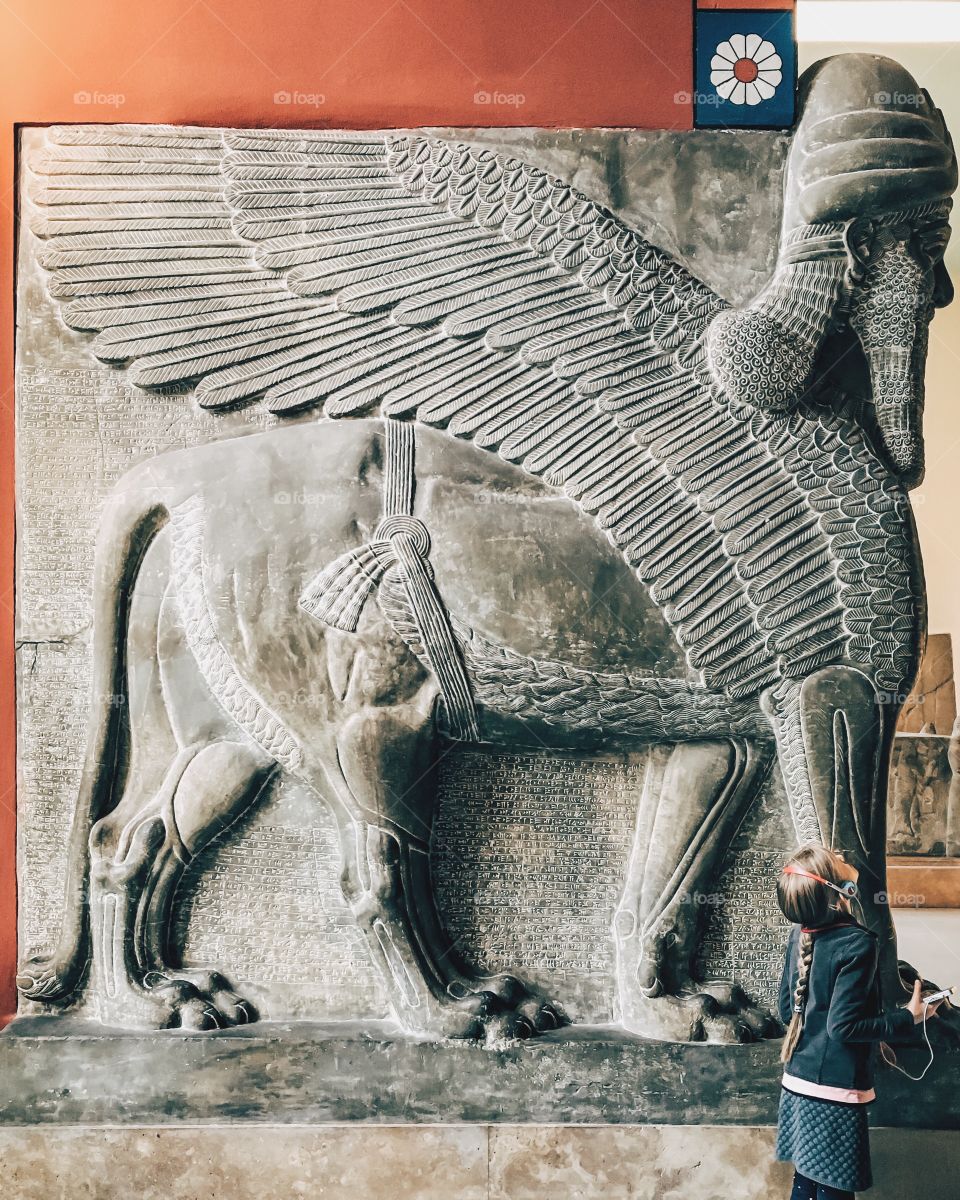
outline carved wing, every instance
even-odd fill
[[[716,295],[594,203],[536,169],[486,151],[415,136],[332,138],[319,135],[109,127],[51,129],[48,156],[33,169],[42,177],[32,196],[42,211],[32,228],[49,242],[40,259],[52,271],[51,294],[66,302],[62,316],[71,327],[99,331],[93,350],[104,361],[132,361],[131,381],[147,388],[198,378],[197,400],[209,408],[258,397],[274,412],[325,402],[331,416],[359,410],[383,399],[395,413],[423,409],[422,418],[436,422],[433,408],[407,394],[425,384],[423,370],[440,365],[448,382],[477,368],[476,390],[504,380],[503,368],[548,368],[558,383],[613,409],[637,380],[690,388],[700,355],[698,336],[722,303]]]
[[[376,136],[104,126],[55,128],[36,171],[34,231],[46,241],[40,255],[69,326],[97,331],[93,350],[105,362],[130,362],[130,379],[144,388],[194,380],[199,403],[218,408],[259,397],[275,413],[321,404],[330,417],[380,410],[445,427],[558,486],[599,521],[650,590],[706,684],[742,696],[835,657],[848,639],[830,549],[804,488],[768,445],[774,426],[733,418],[705,372],[701,335],[723,302],[709,289],[598,205],[527,164],[483,150],[414,135]],[[790,550],[776,552],[790,528]]]

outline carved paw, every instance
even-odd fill
[[[568,1021],[561,1009],[537,990],[513,976],[504,974],[473,982],[458,980],[449,987],[450,997],[445,1006],[443,1036],[482,1041],[492,1044],[505,1040],[526,1039],[559,1028]]]
[[[729,1032],[744,1025],[749,1029],[751,1036],[747,1038],[708,1035],[707,1041],[724,1041],[758,1040],[780,1037],[784,1031],[779,1021],[766,1009],[753,1003],[745,991],[738,984],[716,981],[697,984],[700,994],[711,996],[721,1007],[716,1017],[708,1019],[707,1027],[719,1033]],[[710,1027],[709,1021],[721,1023],[716,1027]]]
[[[76,987],[80,973],[73,961],[65,962],[57,955],[36,955],[24,961],[21,965],[16,978],[17,988],[25,998],[44,1003],[56,1003],[69,999]]]
[[[166,1027],[200,1031],[218,1029],[250,1023],[257,1020],[257,1012],[253,1005],[234,991],[224,976],[214,971],[194,969],[179,969],[175,971],[149,972],[143,982],[150,996],[170,1012]]]
[[[744,1043],[781,1035],[782,1029],[773,1017],[763,1009],[753,1005],[740,987],[733,984],[710,983],[696,985],[697,991],[676,995],[671,994],[647,995],[640,992],[633,996],[621,1015],[624,1027],[635,1034],[661,1040],[687,1042]]]

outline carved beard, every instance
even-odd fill
[[[888,236],[878,240],[858,294],[851,305],[850,326],[861,342],[868,365],[877,447],[906,488],[915,487],[923,478],[924,456],[921,424],[924,400],[924,377],[928,330],[933,311],[931,274],[910,252],[906,241],[896,241]]]
[[[798,227],[785,236],[775,274],[767,286],[747,308],[719,313],[707,331],[708,362],[714,379],[734,406],[784,413],[800,403],[817,382],[812,376],[825,337],[849,304],[849,326],[860,340],[869,367],[873,416],[871,434],[878,453],[906,487],[916,487],[923,475],[922,419],[927,333],[933,310],[931,274],[908,247],[945,225],[950,203],[936,202],[903,213],[886,214],[872,220]]]

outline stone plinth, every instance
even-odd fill
[[[888,890],[892,907],[903,908],[960,908],[960,858],[927,857],[923,856],[898,856],[888,859]]]
[[[191,1200],[200,1195],[229,1196],[233,1200],[272,1200],[276,1197],[323,1196],[325,1200],[451,1200],[543,1200],[544,1195],[569,1200],[699,1200],[733,1194],[745,1200],[765,1200],[788,1193],[791,1167],[773,1160],[773,1127],[703,1126],[694,1133],[682,1126],[561,1127],[461,1126],[367,1127],[334,1126],[317,1129],[289,1126],[96,1129],[88,1127],[0,1128],[0,1157],[4,1164],[4,1194],[7,1200],[51,1200],[83,1193],[107,1200],[135,1195],[145,1200]],[[873,1131],[873,1156],[878,1183],[871,1200],[904,1200],[912,1195],[914,1163],[925,1161],[924,1200],[953,1200],[960,1159],[960,1139],[946,1141],[941,1133],[882,1129]]]
[[[147,1124],[243,1122],[277,1124],[323,1124],[351,1121],[379,1124],[518,1123],[740,1125],[770,1125],[776,1122],[780,1070],[778,1041],[742,1046],[657,1042],[627,1035],[611,1027],[581,1026],[495,1050],[464,1042],[437,1043],[414,1039],[383,1023],[277,1024],[266,1022],[215,1034],[114,1033],[98,1025],[54,1018],[17,1019],[0,1039],[0,1124]],[[922,1088],[884,1069],[873,1114],[875,1124],[960,1131],[960,1099],[955,1090],[960,1046],[941,1046]],[[916,1074],[927,1054],[923,1046],[897,1051],[905,1068]]]

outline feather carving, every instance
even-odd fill
[[[379,410],[446,428],[559,487],[598,521],[660,605],[705,685],[739,697],[800,675],[824,655],[858,650],[892,678],[898,668],[895,636],[879,636],[857,616],[867,609],[869,563],[889,560],[880,506],[886,478],[862,440],[851,450],[846,432],[804,409],[776,421],[733,412],[707,372],[703,347],[705,328],[726,305],[714,292],[598,204],[528,164],[487,150],[413,134],[233,131],[106,125],[52,128],[27,185],[30,226],[40,240],[39,257],[67,325],[96,333],[93,351],[107,362],[129,362],[132,381],[144,387],[194,381],[198,403],[212,409],[255,399],[279,414],[315,405],[336,418]],[[860,475],[839,493],[830,490],[848,468]]]

